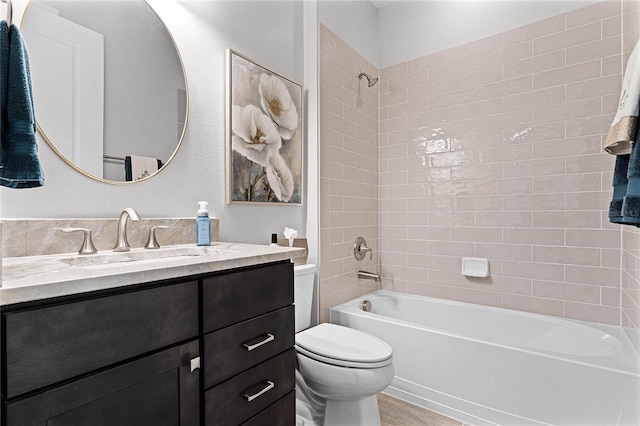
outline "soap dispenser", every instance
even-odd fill
[[[209,246],[211,242],[211,230],[210,219],[208,213],[208,203],[205,201],[200,201],[196,220],[196,242],[198,246]]]

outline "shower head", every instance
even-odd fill
[[[360,72],[358,76],[359,80],[361,80],[363,76],[364,77],[367,79],[368,83],[368,87],[372,87],[378,82],[378,78],[372,78],[371,76],[364,72]]]

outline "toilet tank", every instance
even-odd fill
[[[315,287],[316,265],[312,264],[294,266],[294,292],[295,314],[295,329],[296,333],[310,327],[312,319],[315,293]]]

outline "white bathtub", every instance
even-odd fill
[[[386,392],[390,394],[473,425],[571,425],[588,426],[640,425],[640,357],[621,328],[451,301],[384,291],[377,291],[331,309],[331,322],[362,330],[381,338],[392,345],[396,377]],[[364,299],[372,303],[372,312],[364,312],[359,306]]]

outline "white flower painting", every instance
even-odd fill
[[[300,205],[302,201],[302,86],[257,64],[248,58],[230,49],[227,52],[228,69],[227,84],[228,95],[227,107],[227,203],[280,203],[290,205]]]

